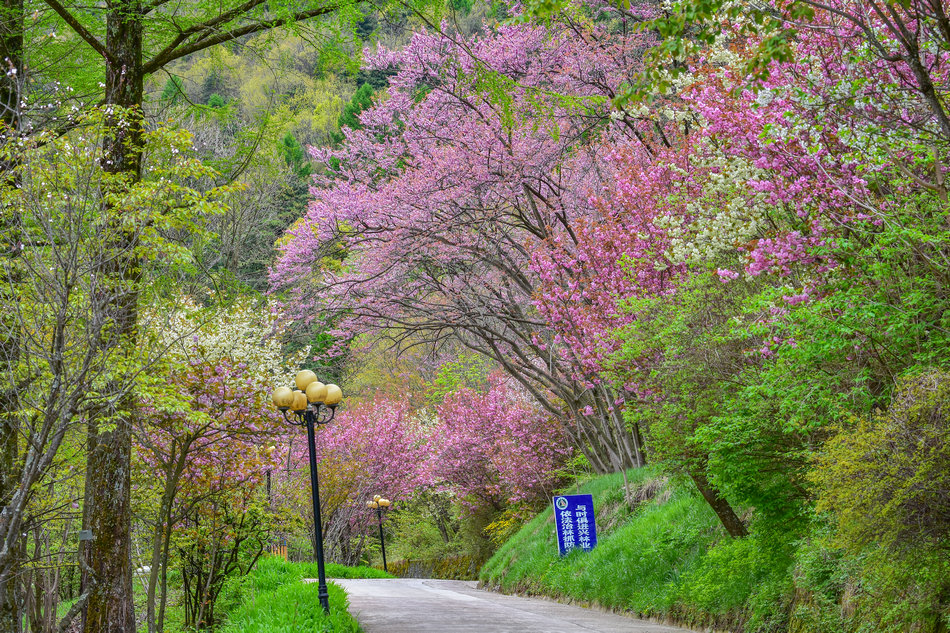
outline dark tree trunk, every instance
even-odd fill
[[[88,556],[92,577],[88,585],[89,596],[83,626],[84,633],[104,633],[109,632],[134,633],[135,629],[132,589],[130,526],[130,474],[131,440],[128,417],[131,403],[127,397],[119,401],[124,410],[119,412],[113,430],[100,433],[95,450],[88,455],[89,483],[93,490],[89,527],[93,534]]]
[[[168,544],[170,540],[173,522],[173,507],[180,478],[187,464],[189,442],[182,442],[180,448],[177,443],[173,443],[166,478],[165,486],[155,528],[153,532],[152,554],[150,560],[150,573],[148,583],[146,607],[147,613],[146,618],[148,633],[159,633],[161,625],[156,621],[156,598],[160,571],[164,571],[168,563]]]
[[[700,473],[689,473],[701,494],[716,514],[727,532],[734,538],[740,538],[748,535],[746,527],[735,513],[728,501],[721,496],[717,490],[711,486],[704,474]]]
[[[129,394],[118,397],[107,425],[100,424],[94,448],[88,455],[88,462],[91,509],[89,527],[94,532],[88,555],[92,578],[83,626],[84,633],[135,633],[135,623],[132,591],[130,473],[134,400],[126,385],[116,382],[113,392]],[[106,48],[113,57],[106,60],[106,105],[117,106],[108,116],[102,168],[108,173],[124,175],[128,184],[139,180],[141,163],[143,74],[142,65],[142,9],[140,0],[121,0],[112,4],[107,19]],[[113,244],[105,255],[102,272],[105,311],[112,328],[104,345],[123,353],[135,348],[140,267],[135,255],[137,235],[116,230]],[[122,219],[112,217],[112,226],[116,228]],[[111,216],[118,211],[107,207],[104,212]]]
[[[19,407],[16,379],[21,347],[18,318],[12,310],[3,310],[0,316],[0,506],[7,507],[19,483]],[[7,143],[19,133],[22,76],[23,18],[23,0],[3,0],[0,17],[0,54],[3,64],[0,74],[0,143]],[[17,209],[0,210],[0,305],[9,306],[16,305],[20,280],[18,261],[22,247],[20,236],[20,219]],[[21,578],[21,568],[24,556],[22,539],[16,537],[8,563],[0,571],[0,633],[13,633],[21,630],[23,600]],[[15,162],[11,159],[0,163],[0,176],[9,184],[16,183]]]

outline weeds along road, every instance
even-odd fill
[[[562,604],[546,600],[504,595],[477,589],[475,581],[452,581],[421,579],[349,579],[332,581],[344,587],[349,595],[351,613],[355,616],[366,633],[683,633],[688,630],[586,608]]]

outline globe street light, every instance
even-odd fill
[[[384,567],[384,571],[388,572],[382,524],[382,514],[383,510],[388,509],[391,503],[388,499],[383,498],[379,495],[375,495],[373,500],[367,502],[368,507],[375,510],[378,518],[381,549]]]
[[[342,391],[337,385],[331,384],[325,385],[317,380],[317,376],[311,370],[304,370],[297,373],[295,379],[297,390],[292,390],[287,387],[278,387],[272,394],[273,402],[289,423],[299,426],[305,426],[307,430],[310,472],[315,530],[315,552],[318,569],[318,598],[325,612],[329,613],[328,593],[325,574],[322,529],[315,450],[315,425],[329,423],[334,417],[336,408],[342,399]]]

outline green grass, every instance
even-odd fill
[[[552,511],[549,507],[529,522],[483,566],[479,579],[506,592],[539,594],[597,604],[652,617],[671,618],[688,625],[715,625],[742,631],[751,615],[749,606],[758,592],[776,588],[775,579],[786,578],[790,560],[781,556],[763,554],[753,537],[738,541],[728,538],[711,509],[689,486],[665,483],[655,469],[641,469],[627,474],[640,499],[654,497],[635,504],[632,510],[624,501],[621,474],[595,478],[581,488],[581,493],[593,494],[597,518],[598,546],[590,553],[575,551],[562,559],[557,553]]]
[[[318,600],[316,583],[304,583],[297,581],[260,594],[230,614],[227,622],[220,630],[224,633],[295,633],[299,631],[318,632],[348,632],[357,633],[361,630],[356,621],[347,611],[348,605],[344,591],[330,582],[328,586],[331,611],[329,615],[325,615]]]
[[[348,604],[345,592],[335,584],[328,583],[331,612],[325,615],[318,601],[318,587],[316,583],[303,583],[302,579],[316,576],[316,565],[309,563],[289,563],[278,557],[267,557],[258,562],[251,574],[229,584],[222,599],[228,622],[219,630],[224,633],[294,633],[298,631],[319,632],[360,632],[360,627],[347,610]],[[340,577],[369,577],[364,575],[376,571],[371,568],[349,568],[334,566]],[[352,576],[342,576],[349,572]]]
[[[325,566],[325,573],[328,578],[350,579],[367,578],[395,578],[395,576],[375,567],[363,566],[347,566],[328,562]],[[299,567],[306,578],[318,578],[317,563],[294,563]]]

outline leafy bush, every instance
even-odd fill
[[[851,630],[902,631],[914,626],[921,630],[946,631],[950,626],[950,564],[947,553],[950,524],[950,394],[950,372],[936,370],[908,375],[899,380],[888,410],[841,428],[838,434],[829,440],[810,477],[819,487],[818,510],[826,512],[833,519],[836,531],[826,539],[850,561],[855,584],[850,601],[856,614]]]
[[[832,533],[826,525],[816,531],[814,538],[802,544],[796,553],[794,576],[795,588],[795,600],[790,613],[792,630],[796,633],[838,633],[847,630],[846,624],[848,608],[846,594],[850,580],[854,575],[843,552],[830,544],[828,538]]]
[[[880,543],[897,554],[923,546],[945,546],[950,529],[950,418],[950,372],[935,371],[901,380],[888,411],[841,430],[839,434],[827,442],[824,453],[811,477],[821,488],[818,509],[832,512],[838,519],[838,544],[851,550],[874,543]]]
[[[710,616],[716,620],[743,626],[746,630],[763,631],[784,631],[787,624],[787,605],[792,592],[790,568],[792,561],[789,554],[766,549],[754,535],[743,539],[729,539],[718,542],[700,557],[696,566],[683,576],[679,597],[680,602],[699,619]]]

